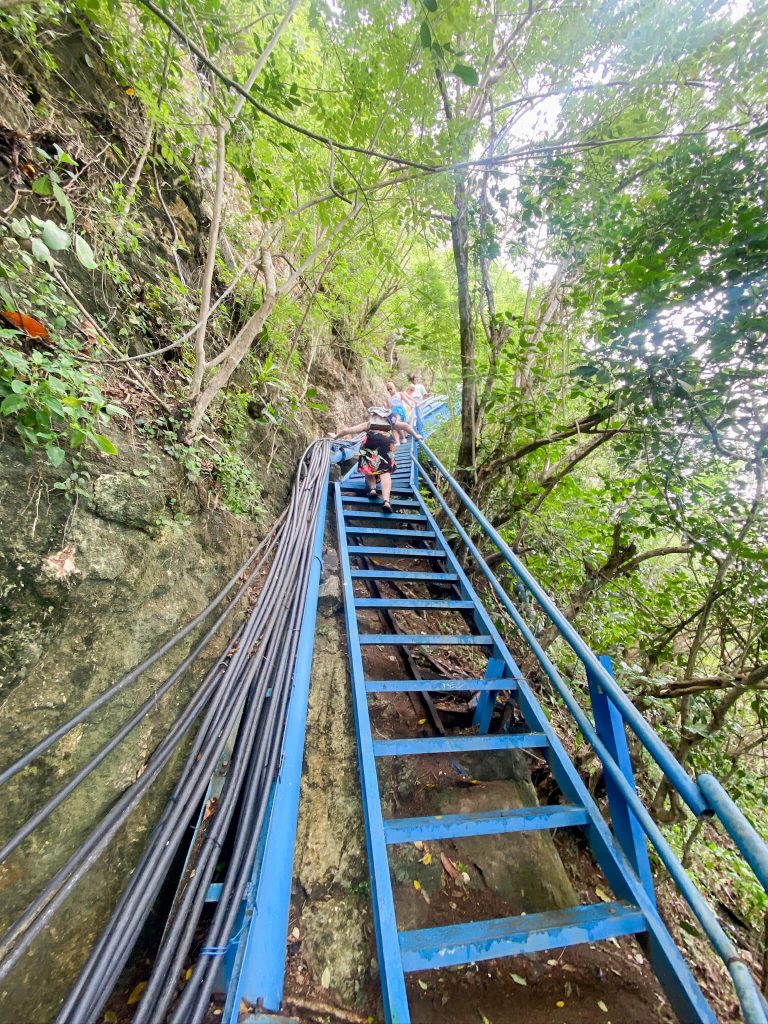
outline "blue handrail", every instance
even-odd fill
[[[601,761],[606,772],[618,788],[707,935],[712,945],[728,969],[747,1024],[766,1024],[768,1017],[761,994],[737,947],[729,938],[617,763],[599,737],[593,725],[503,588],[423,467],[416,462],[418,472],[469,550],[503,606],[510,616]],[[712,813],[703,791],[707,784],[700,790],[630,701],[576,631],[504,542],[480,511],[427,446],[421,441],[422,449],[501,553],[589,670],[596,676],[601,687],[636,733],[675,787],[681,776],[687,792],[693,797],[687,803],[703,808],[696,813]],[[728,818],[729,810],[725,801],[719,801],[723,814]],[[760,843],[763,856],[768,857],[764,845]],[[727,802],[739,813],[725,793]]]
[[[727,832],[750,866],[765,892],[768,893],[768,848],[762,838],[752,826],[716,778],[705,773],[698,776],[697,782],[703,794],[721,822]]]
[[[710,808],[699,789],[655,731],[628,698],[579,634],[517,557],[475,504],[452,477],[426,444],[419,442],[422,448],[456,494],[500,552],[518,578],[529,591],[542,609],[596,680],[678,792],[697,816],[710,813]]]

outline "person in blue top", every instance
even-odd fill
[[[387,404],[392,414],[399,420],[405,422],[409,421],[405,403],[402,394],[397,390],[393,381],[386,382],[387,397]],[[395,444],[401,443],[406,440],[405,431],[401,430],[401,426],[399,422],[395,422],[394,428]]]

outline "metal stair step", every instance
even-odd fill
[[[436,536],[435,532],[431,530],[415,530],[395,528],[383,528],[364,526],[345,525],[345,534],[350,535],[372,536],[422,539],[431,539]]]
[[[410,548],[405,547],[401,548],[397,548],[366,546],[360,546],[355,545],[347,547],[349,555],[360,555],[398,557],[419,557],[446,558],[446,553],[442,550]]]
[[[351,495],[342,495],[342,501],[345,506],[350,505],[361,505],[370,509],[377,507],[372,505],[371,500],[364,496],[360,497]],[[417,500],[409,499],[394,499],[391,503],[400,507],[415,508],[419,508],[420,504]],[[351,515],[351,511],[345,508],[345,512],[349,511]]]
[[[512,679],[421,679],[419,680],[373,680],[365,682],[366,692],[371,693],[402,692],[425,692],[432,693],[449,692],[514,690],[517,686],[517,681]]]
[[[427,737],[394,739],[381,739],[373,741],[374,756],[409,756],[427,754],[456,753],[471,751],[482,751],[543,748],[549,745],[544,733],[516,733],[514,734],[487,734],[468,736]]]
[[[494,642],[492,637],[488,634],[475,635],[467,634],[462,635],[438,634],[359,634],[359,641],[361,645],[390,645],[469,646],[491,646]]]
[[[346,493],[343,494],[343,498],[347,499],[349,497],[361,494],[365,496],[369,490],[366,484],[357,485],[355,484],[342,484],[342,488],[344,488]],[[413,494],[413,487],[405,485],[398,486],[392,485],[391,495],[409,495]]]
[[[389,610],[406,609],[469,610],[475,607],[474,602],[468,600],[400,598],[355,598],[355,604],[356,608],[384,608]]]
[[[646,929],[644,916],[637,908],[623,903],[616,902],[607,904],[588,905],[541,913],[399,932],[403,971],[410,972],[441,968],[506,956],[526,954],[639,933]]]
[[[381,511],[357,511],[349,509],[345,511],[345,519],[351,519],[382,520],[390,523],[395,522],[415,523],[426,522],[428,518],[422,514],[407,513],[401,514],[394,513],[388,514]]]
[[[359,570],[351,569],[350,573],[351,579],[368,579],[418,581],[444,583],[458,582],[458,575],[453,573],[427,572],[411,572],[383,569]]]
[[[588,814],[584,808],[573,805],[557,805],[553,806],[539,806],[443,815],[385,819],[385,840],[389,845],[419,841],[436,841],[464,837],[501,834],[580,826],[588,823]]]

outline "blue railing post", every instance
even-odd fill
[[[651,900],[655,903],[655,893],[645,835],[623,795],[614,782],[609,773],[605,772],[604,777],[613,830],[617,840]],[[608,698],[595,675],[587,665],[586,671],[596,731],[635,793],[636,789],[624,721],[619,711]],[[603,654],[599,659],[604,668],[613,677],[611,659]]]
[[[478,696],[478,701],[476,705],[472,724],[478,726],[481,734],[487,733],[489,728],[498,691],[483,691]],[[484,678],[489,680],[502,677],[505,670],[505,665],[495,652],[494,656],[489,659]]]

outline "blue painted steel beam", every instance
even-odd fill
[[[618,903],[611,903],[570,908],[551,912],[400,932],[403,969],[407,972],[436,969],[506,956],[526,954],[639,933],[645,930],[645,919],[637,908]]]
[[[407,538],[418,540],[431,539],[435,537],[434,531],[428,530],[372,527],[368,526],[357,526],[346,524],[345,529],[347,536],[373,536]]]
[[[539,729],[549,740],[548,761],[557,781],[567,799],[588,809],[591,822],[585,831],[592,851],[613,890],[619,897],[639,906],[646,916],[651,963],[676,1013],[685,1022],[717,1024],[716,1019],[691,971],[639,879],[629,869],[623,853],[528,684],[520,678],[516,700],[529,728]],[[739,963],[735,949],[641,802],[626,784],[626,780],[570,690],[448,504],[419,465],[415,463],[423,481],[474,558],[477,565],[565,703],[585,737],[599,756],[607,773],[611,773],[648,836],[658,850],[662,860],[721,956],[731,948],[737,960],[725,958],[730,974],[742,976],[737,988],[746,991],[749,987],[742,975],[748,975],[747,967]],[[519,676],[519,669],[499,636],[499,651],[510,675]],[[464,593],[474,593],[461,567],[449,549],[449,564],[458,573]],[[422,509],[434,525],[434,519],[422,501]],[[489,632],[494,633],[495,627],[488,617]],[[764,1021],[750,1014],[749,1021]]]
[[[299,636],[282,746],[282,755],[278,777],[273,786],[272,804],[263,831],[265,839],[260,860],[254,867],[248,894],[235,964],[236,968],[229,986],[223,1018],[233,1024],[238,1024],[242,999],[268,1010],[279,1010],[282,1002],[294,855],[311,673],[321,571],[323,564],[323,547],[328,490],[326,486],[319,504],[314,540],[313,554]]]
[[[611,677],[579,634],[475,504],[449,473],[425,443],[419,442],[427,455],[446,480],[452,489],[495,545],[514,572],[583,663],[594,675],[603,689],[678,792],[696,815],[708,812],[709,808],[699,789],[655,731]]]
[[[206,903],[216,903],[219,901],[221,893],[223,887],[223,883],[210,883],[208,889],[205,900]]]
[[[390,845],[420,841],[437,841],[465,837],[502,834],[582,826],[588,823],[588,815],[585,809],[574,806],[558,805],[554,806],[541,806],[451,814],[392,819],[384,819],[386,842]]]
[[[605,782],[612,827],[618,841],[651,900],[656,902],[654,885],[644,832],[609,772],[605,772]],[[618,710],[609,700],[591,670],[587,669],[588,684],[596,731],[620,769],[629,785],[636,792],[633,768],[631,762],[624,721]],[[600,661],[608,672],[613,675],[610,657],[601,656]]]
[[[355,598],[355,608],[384,608],[389,610],[406,609],[432,609],[444,611],[474,609],[474,603],[468,600],[403,598]]]
[[[411,756],[426,754],[457,753],[471,751],[481,751],[544,748],[548,746],[548,741],[544,733],[518,733],[469,736],[430,737],[393,739],[381,739],[373,741],[373,751],[376,756]]]
[[[335,498],[343,588],[345,619],[352,686],[352,697],[356,731],[372,903],[384,1013],[386,1024],[407,1024],[410,1018],[405,982],[402,969],[383,820],[365,682],[365,676],[360,648],[347,541],[343,529],[343,511],[341,487],[335,484]]]
[[[352,519],[356,519],[373,520],[391,523],[395,522],[414,523],[421,523],[426,522],[426,517],[420,514],[410,513],[387,513],[375,511],[359,511],[349,510],[345,512],[345,523]]]
[[[356,514],[347,506],[354,505],[360,505],[369,509],[375,509],[376,507],[368,497],[361,497],[349,495],[343,495],[344,511],[344,515]],[[392,499],[391,505],[405,508],[419,508],[419,502],[412,499]]]
[[[705,798],[752,869],[764,890],[768,893],[768,847],[715,777],[706,773],[698,776],[697,782]]]
[[[441,550],[428,549],[388,547],[368,546],[351,546],[347,549],[350,555],[361,555],[411,558],[416,557],[442,558],[446,557],[445,552]]]
[[[471,692],[489,690],[514,690],[518,684],[515,679],[448,679],[390,680],[366,681],[366,689],[368,693],[405,692]]]
[[[364,483],[358,484],[344,482],[341,486],[344,488],[344,498],[347,499],[361,494],[365,496],[369,490],[368,486]],[[395,496],[400,495],[407,496],[412,494],[411,488],[407,484],[403,486],[392,486],[391,494]],[[365,499],[370,501],[371,499]]]
[[[362,645],[376,645],[415,646],[419,645],[436,646],[489,646],[492,642],[492,638],[488,635],[458,635],[438,634],[434,635],[384,634],[361,634],[359,640]]]
[[[480,733],[488,733],[498,692],[487,689],[480,694],[474,713],[472,724],[477,727]],[[503,676],[505,672],[504,661],[497,657],[491,657],[488,663],[484,677],[489,680],[494,680]]]
[[[384,579],[444,583],[454,583],[459,579],[456,574],[450,573],[412,572],[380,569],[366,570],[353,570],[349,573],[352,579]]]

